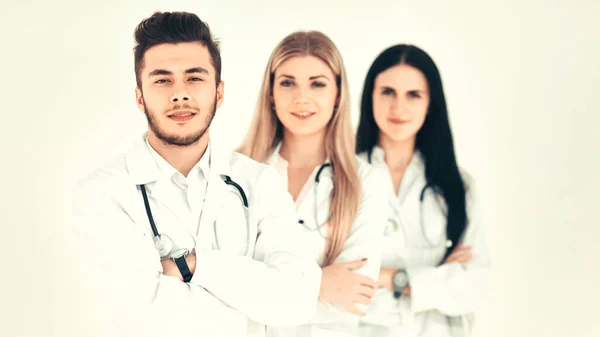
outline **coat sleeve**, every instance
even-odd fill
[[[195,333],[204,332],[213,335],[229,324],[225,321],[235,318],[244,319],[241,315],[199,285],[183,283],[174,277],[163,275],[159,256],[152,243],[152,239],[143,235],[139,228],[119,202],[109,186],[110,181],[92,177],[80,182],[74,194],[73,216],[74,232],[78,254],[78,269],[81,281],[85,283],[88,295],[95,300],[88,304],[90,312],[98,315],[102,329],[108,330],[107,335],[135,335],[158,336],[177,333]]]
[[[257,201],[253,204],[259,214],[258,227],[258,237],[255,250],[254,258],[229,255],[215,249],[197,252],[197,268],[203,271],[194,275],[191,282],[206,289],[229,305],[239,310],[257,323],[272,326],[289,326],[302,324],[312,316],[316,308],[320,288],[321,270],[315,261],[306,255],[305,245],[299,238],[300,228],[297,224],[295,208],[292,198],[278,179],[275,170],[266,166],[253,186]]]
[[[446,264],[436,267],[407,268],[411,289],[411,301],[412,311],[416,313],[431,310],[437,310],[448,316],[458,316],[472,312],[485,291],[490,264],[490,257],[487,245],[484,226],[477,201],[477,195],[471,180],[465,179],[467,190],[467,206],[468,224],[463,241],[463,246],[472,246],[473,259],[465,264],[454,263]]]
[[[383,173],[387,173],[368,166],[361,167],[362,199],[355,223],[342,251],[335,261],[337,263],[356,261],[367,257],[367,263],[355,272],[369,277],[376,281],[378,280],[380,268],[385,226],[388,212],[388,194],[384,193],[386,184]],[[359,317],[336,305],[320,302],[317,313],[313,319],[313,323],[335,322],[340,320],[357,321]],[[360,311],[366,312],[368,305],[356,304]]]

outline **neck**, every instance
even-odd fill
[[[197,164],[204,154],[208,145],[208,131],[196,142],[187,146],[180,146],[168,144],[156,137],[156,135],[151,131],[148,132],[148,141],[152,148],[173,167],[186,177],[194,166]]]
[[[408,165],[415,151],[415,139],[414,137],[410,139],[402,141],[396,141],[384,136],[379,139],[379,144],[383,149],[385,153],[385,161],[391,171],[404,171]]]
[[[288,167],[295,168],[302,168],[315,167],[324,163],[326,159],[325,138],[325,132],[307,136],[296,136],[284,130],[284,134],[282,144],[279,155],[288,162]]]

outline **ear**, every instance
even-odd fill
[[[136,104],[139,110],[143,112],[145,111],[145,102],[144,104],[143,94],[140,88],[136,87],[135,90],[136,100]]]
[[[217,87],[216,90],[217,109],[219,109],[221,106],[224,100],[224,81],[220,81],[220,82]]]

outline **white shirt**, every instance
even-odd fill
[[[464,335],[466,331],[462,331],[463,318],[470,317],[485,287],[490,260],[483,226],[477,205],[473,182],[466,173],[462,173],[467,193],[467,214],[468,222],[462,245],[472,247],[473,259],[465,265],[454,263],[438,266],[446,251],[446,206],[444,200],[427,189],[426,196],[421,204],[420,195],[426,184],[424,160],[418,151],[414,154],[404,174],[398,193],[395,192],[383,149],[375,147],[372,153],[371,159],[374,170],[379,174],[386,177],[387,185],[384,193],[389,196],[388,225],[386,229],[382,266],[407,270],[412,296],[402,296],[397,301],[390,290],[379,289],[367,316],[362,319],[361,331],[363,336],[452,336],[453,332],[458,335]],[[360,157],[367,158],[367,154],[363,153]]]
[[[179,221],[175,222],[169,221],[160,222],[155,219],[156,225],[159,232],[167,234],[174,244],[174,249],[195,247],[194,239],[198,232],[201,212],[204,204],[210,169],[209,163],[211,146],[209,142],[205,152],[199,161],[195,164],[186,177],[169,163],[152,148],[146,136],[146,145],[162,177],[160,181],[162,185],[156,184],[149,184],[146,188],[150,199],[161,199],[160,195],[168,195],[169,199],[155,200],[158,210],[153,210],[153,216],[160,216],[163,210],[177,216]],[[156,186],[160,186],[160,191],[152,192]],[[185,223],[185,227],[179,225]]]
[[[270,168],[238,153],[209,150],[184,180],[151,151],[144,138],[140,138],[135,147],[82,179],[75,192],[74,212],[82,262],[81,274],[90,276],[89,291],[98,302],[90,302],[89,308],[95,317],[105,320],[106,336],[164,336],[169,335],[202,336],[246,336],[249,327],[258,324],[278,326],[298,325],[314,315],[320,285],[321,269],[304,251],[305,243],[299,238],[293,201],[283,185],[277,184],[277,174]],[[194,276],[188,284],[163,274],[159,255],[153,244],[153,236],[140,189],[142,183],[147,187],[149,203],[159,233],[170,236],[176,248],[195,249],[197,262]],[[227,175],[244,189],[248,202],[247,218],[240,191],[222,180]],[[196,207],[198,199],[205,199],[202,206]]]
[[[373,175],[369,166],[365,161],[358,158],[358,171],[363,193],[357,217],[342,251],[334,263],[353,261],[368,258],[367,264],[356,272],[370,277],[377,281],[380,266],[381,250],[387,210],[387,197],[379,192],[385,185],[380,176]],[[302,230],[298,239],[302,240],[308,244],[304,247],[306,254],[314,259],[317,263],[322,264],[325,258],[326,238],[328,234],[326,222],[330,212],[330,197],[333,187],[332,171],[330,166],[321,171],[319,183],[314,182],[320,167],[316,167],[304,185],[296,201],[296,209],[298,221],[302,220],[303,224],[296,224]],[[278,328],[268,327],[267,335],[271,337],[279,337],[296,336],[309,337],[358,336],[359,317],[331,304],[319,302],[316,315],[304,325],[293,328]],[[279,145],[267,163],[279,173],[283,185],[288,186],[287,163],[279,154]],[[365,311],[367,306],[358,306]]]

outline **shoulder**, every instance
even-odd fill
[[[76,192],[80,193],[89,192],[100,189],[107,189],[120,183],[126,181],[130,181],[126,163],[125,155],[123,154],[115,157],[78,180],[76,187]]]
[[[473,193],[475,192],[476,186],[476,182],[474,178],[470,172],[464,168],[463,167],[459,167],[459,171],[461,179],[462,179],[467,197]]]
[[[384,194],[390,186],[389,181],[389,175],[387,167],[385,165],[377,164],[370,164],[363,158],[359,155],[357,155],[357,166],[359,178],[362,186],[363,192],[365,195],[380,194]]]
[[[368,153],[369,152],[365,151],[363,152],[362,152],[356,155],[359,159],[363,160],[363,161],[368,163]]]
[[[255,182],[260,179],[264,176],[270,176],[275,174],[275,171],[269,166],[267,164],[261,163],[245,155],[238,152],[231,151],[230,156],[230,163],[232,171],[232,174],[239,178],[241,180],[246,180],[249,182]]]
[[[274,168],[264,163],[259,162],[241,153],[232,151],[230,154],[230,162],[232,174],[231,178],[241,185],[249,189],[249,194],[253,194],[256,195],[261,193],[280,189],[285,191],[285,188],[281,186],[279,176]]]
[[[134,186],[127,170],[125,155],[119,155],[104,164],[77,181],[73,194],[73,208],[78,212],[87,213],[95,209],[98,210],[108,205],[112,205],[126,193],[128,187]]]

